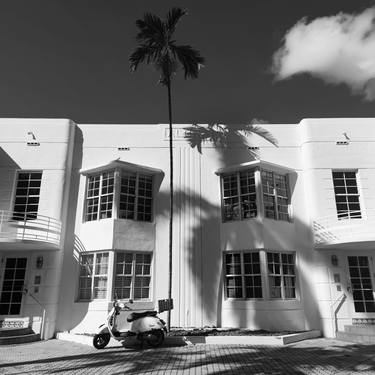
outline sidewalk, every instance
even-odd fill
[[[185,374],[194,375],[207,374],[256,374],[273,375],[306,374],[322,375],[345,374],[375,374],[375,346],[362,346],[330,339],[314,339],[282,347],[233,345],[192,345],[181,347],[163,347],[155,349],[124,348],[118,344],[99,351],[90,346],[57,340],[52,340],[20,345],[0,347],[0,374],[146,374],[150,375]]]

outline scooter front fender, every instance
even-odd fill
[[[96,334],[100,334],[109,333],[109,332],[108,328],[106,324],[103,324],[99,326],[95,333]]]

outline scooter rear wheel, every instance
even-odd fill
[[[97,349],[102,349],[109,343],[110,339],[110,335],[109,333],[106,333],[102,334],[96,334],[93,339],[93,346]]]
[[[159,346],[163,343],[164,339],[164,335],[163,331],[159,330],[153,330],[145,334],[144,338],[147,344],[153,347],[155,347]]]

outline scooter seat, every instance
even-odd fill
[[[157,311],[146,311],[144,312],[139,312],[141,313],[134,312],[129,315],[127,319],[128,322],[131,322],[144,317],[149,316],[155,316],[157,315]]]

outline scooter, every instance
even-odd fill
[[[123,341],[130,337],[135,336],[142,344],[145,343],[153,347],[160,346],[163,342],[167,332],[166,323],[158,317],[156,311],[132,312],[127,318],[128,322],[132,323],[129,331],[118,331],[116,325],[116,318],[120,313],[121,310],[133,310],[127,305],[133,303],[133,300],[130,300],[126,303],[115,300],[113,302],[113,306],[107,317],[107,320],[105,324],[100,325],[93,339],[93,346],[97,349],[103,349],[109,342],[111,337],[118,341]]]

